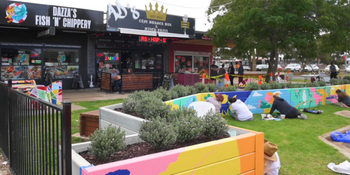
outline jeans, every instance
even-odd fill
[[[218,88],[225,86],[224,85],[225,78],[220,78],[221,81],[218,81]]]
[[[122,81],[118,80],[116,81],[115,82],[115,92],[118,92],[119,88],[120,84],[121,86],[121,82]]]
[[[232,87],[234,84],[234,76],[230,76],[230,78],[229,76],[231,85]]]

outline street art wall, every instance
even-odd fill
[[[40,99],[56,105],[61,105],[62,99],[62,81],[57,81],[55,82],[54,82],[48,86],[39,85],[35,86],[32,90],[27,92],[27,94]]]
[[[253,114],[269,113],[272,106],[274,100],[272,96],[274,92],[279,91],[281,94],[281,98],[285,99],[287,102],[298,109],[308,108],[321,106],[338,102],[338,98],[335,92],[338,89],[350,93],[350,85],[336,85],[338,86],[314,87],[307,88],[289,89],[263,90],[255,91],[226,92],[220,93],[224,96],[224,100],[222,103],[221,114],[224,116],[229,114],[230,108],[229,104],[228,99],[237,95],[237,98],[246,103],[246,104]],[[192,102],[199,101],[204,101],[211,97],[215,98],[215,94],[219,93],[203,93],[176,99],[171,101],[165,102],[167,104],[172,105],[173,109],[177,109],[189,106]]]

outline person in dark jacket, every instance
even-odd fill
[[[218,88],[225,86],[224,85],[225,77],[224,76],[226,72],[224,66],[224,64],[222,64],[222,66],[219,70],[218,76],[223,76],[218,79],[220,79],[218,83]]]
[[[244,69],[242,65],[242,61],[239,62],[238,75],[243,76],[244,74]],[[243,81],[243,77],[239,77],[239,84]]]
[[[349,95],[348,95],[344,92],[343,92],[339,89],[337,90],[336,91],[336,92],[338,96],[338,102],[340,103],[336,103],[334,104],[342,107],[344,107],[349,108],[350,106],[350,99]]]
[[[285,115],[287,119],[288,118],[290,119],[297,118],[304,119],[308,119],[306,115],[299,112],[296,108],[292,107],[289,103],[282,98],[280,98],[280,91],[279,93],[278,91],[273,94],[274,101],[272,107],[270,111],[270,115],[271,114],[277,109],[280,113]]]
[[[231,62],[228,69],[228,74],[233,75],[235,74],[235,68],[233,67],[233,63]],[[232,87],[234,84],[234,76],[229,76],[230,79],[230,83]]]

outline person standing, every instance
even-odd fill
[[[333,62],[330,62],[330,79],[335,78],[333,79],[337,79],[337,74],[338,74],[335,66]]]
[[[232,87],[234,84],[234,76],[231,76],[232,75],[236,74],[235,73],[235,68],[233,66],[232,62],[231,62],[228,69],[228,73],[230,76],[229,76],[230,80],[230,83]]]
[[[120,72],[114,68],[113,68],[111,72],[112,80],[113,78],[112,82],[113,81],[115,86],[114,88],[115,92],[118,92],[119,88],[119,87],[121,84],[120,76],[119,74]]]
[[[218,82],[218,88],[219,88],[224,86],[225,76],[226,70],[225,72],[224,64],[221,65],[223,66],[219,69],[219,73],[218,76],[223,76],[218,79],[222,80]]]
[[[218,68],[218,66],[217,66],[215,61],[213,61],[213,63],[210,68],[211,69],[210,74],[211,77],[216,76],[217,76],[218,72],[217,74]],[[211,78],[212,81],[215,85],[216,83],[216,79],[215,78]]]
[[[243,82],[244,69],[242,65],[242,61],[239,61],[239,65],[238,63],[239,66],[238,71],[238,75],[240,75],[239,80],[239,85],[242,81]]]

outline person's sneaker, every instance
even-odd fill
[[[307,120],[309,118],[304,114],[300,114],[300,118]]]

